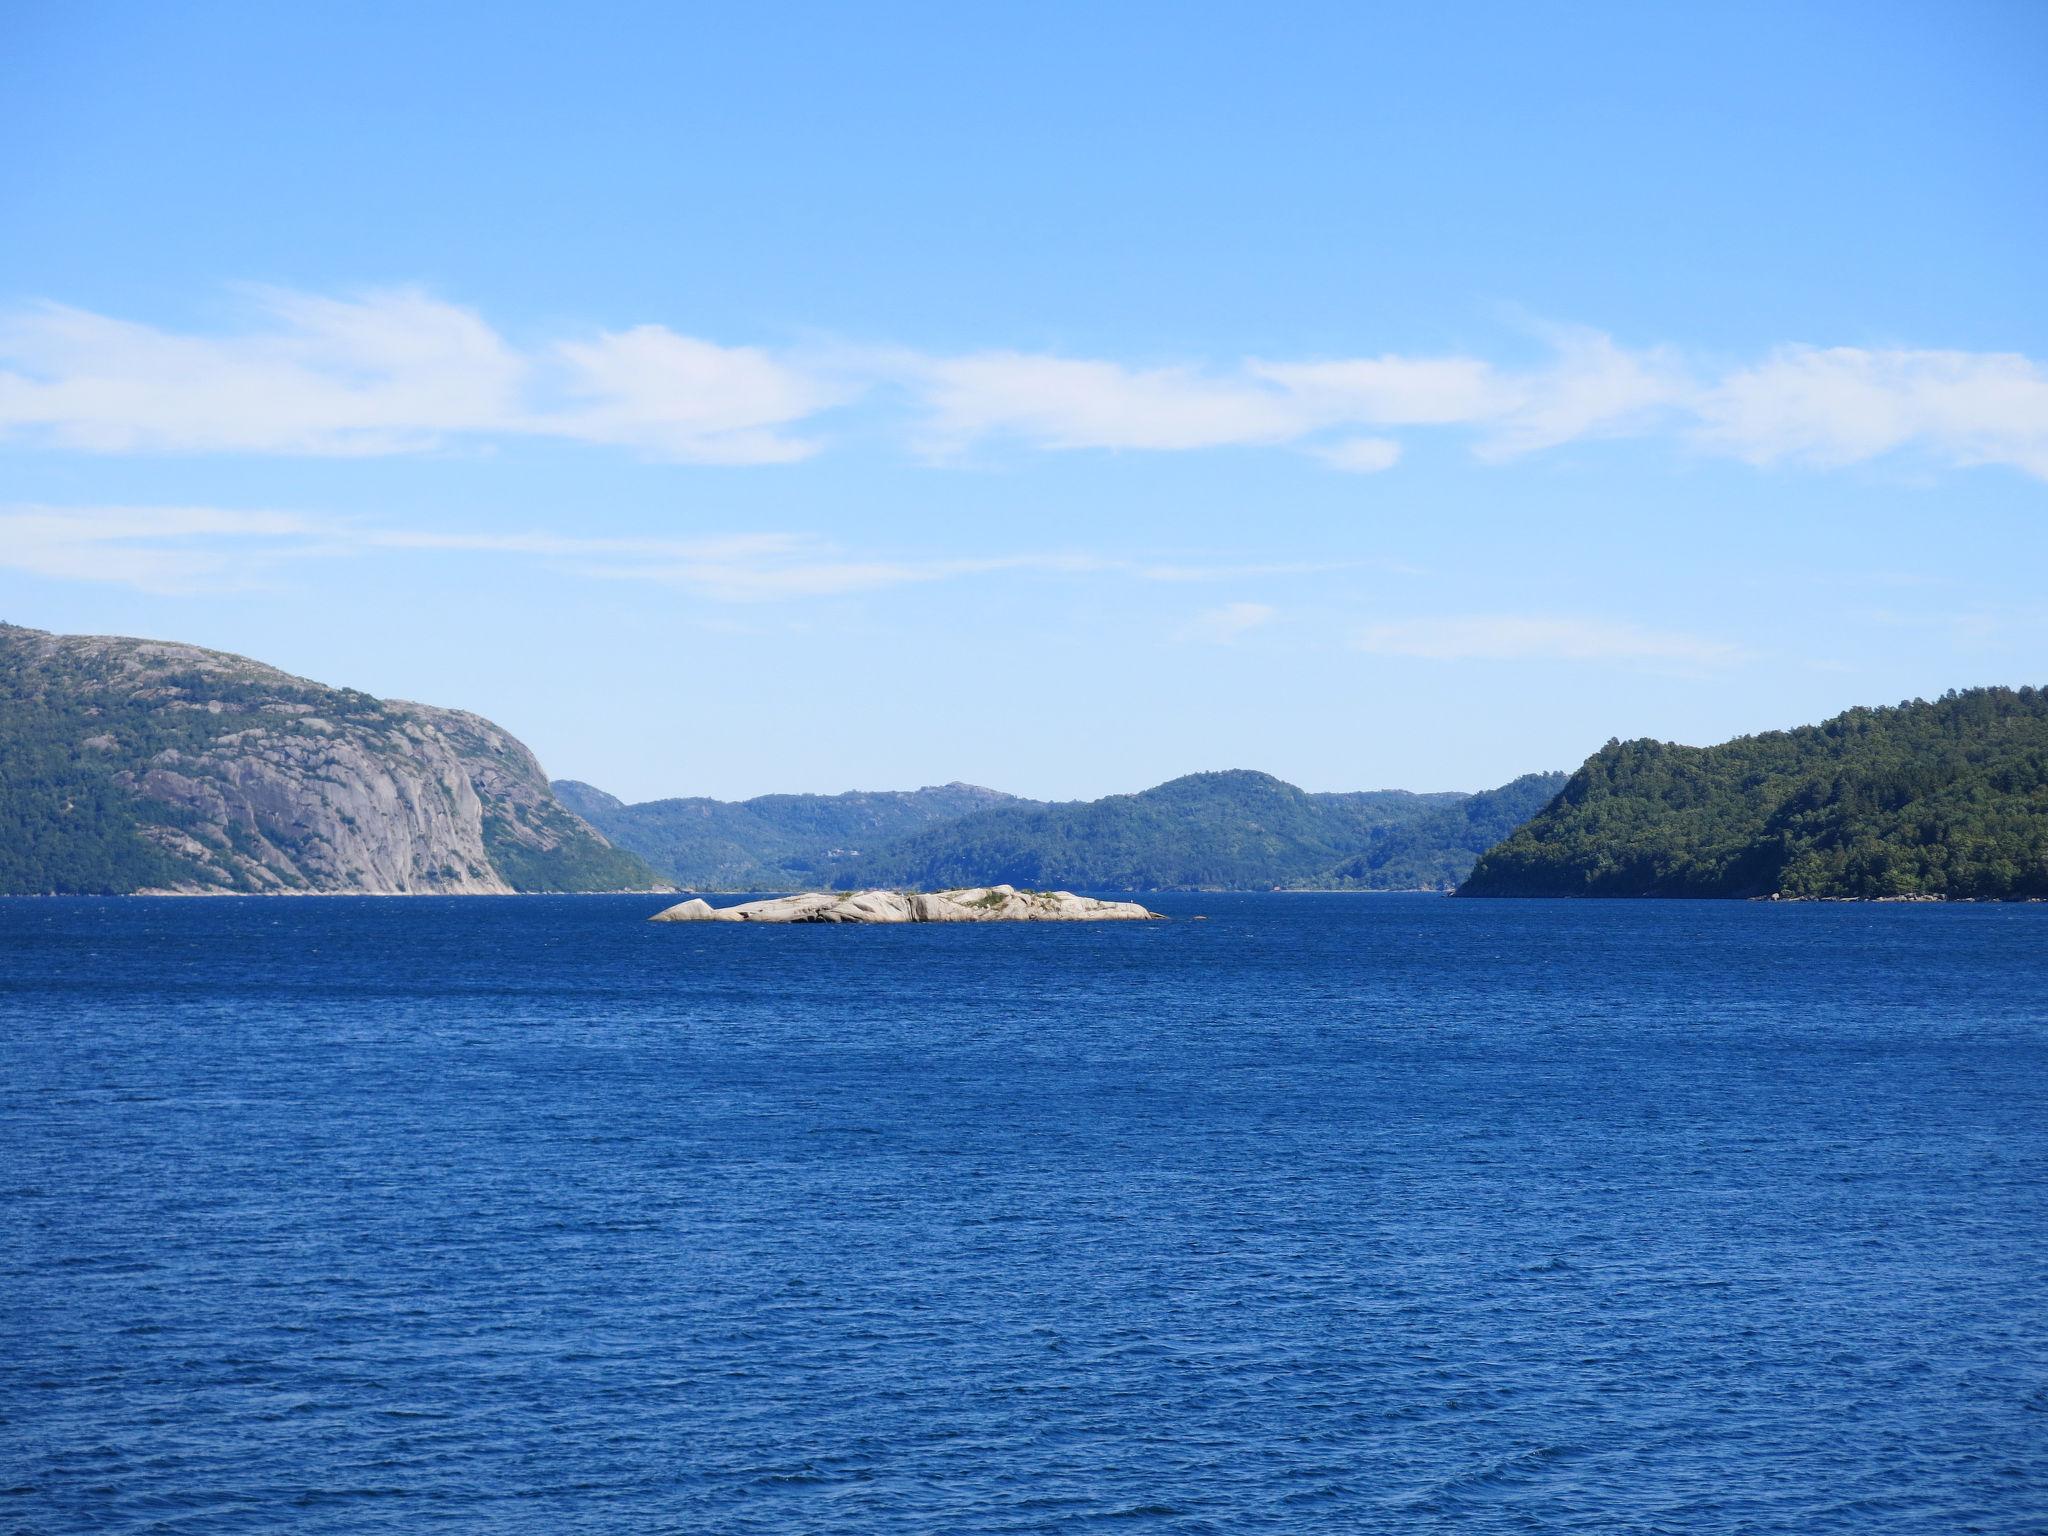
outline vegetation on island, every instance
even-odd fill
[[[2048,897],[2048,689],[1978,688],[1884,708],[1857,708],[1819,725],[1746,737],[1704,749],[1650,741],[1611,741],[1573,774],[1551,805],[1479,859],[1460,895],[2015,899]]]

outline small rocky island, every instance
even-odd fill
[[[1098,900],[1063,891],[1020,891],[1008,884],[925,893],[879,890],[859,892],[812,892],[718,908],[697,897],[654,914],[652,922],[869,923],[1152,920],[1162,917],[1137,903]]]

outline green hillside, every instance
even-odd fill
[[[780,890],[796,886],[839,883],[839,872],[864,854],[909,834],[995,807],[1028,804],[1000,792],[960,783],[903,791],[765,795],[737,803],[691,797],[628,804],[587,784],[565,779],[553,784],[559,799],[619,847],[631,851],[677,884],[699,890]]]
[[[1330,888],[1390,889],[1449,888],[1492,835],[1476,832],[1463,809],[1474,796],[1387,791],[1310,794],[1264,773],[1240,770],[1191,775],[1137,794],[1071,804],[1022,804],[984,811],[897,841],[839,871],[838,885],[945,887],[988,882],[1098,890]],[[1524,790],[1531,811],[1545,796]],[[1482,811],[1478,825],[1493,825]]]
[[[2015,899],[2048,897],[2048,689],[1982,688],[1888,708],[1854,709],[1823,724],[1696,748],[1649,741],[1611,742],[1576,771],[1553,803],[1480,859],[1459,894],[1478,896],[1641,896]]]

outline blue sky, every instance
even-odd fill
[[[161,635],[251,654],[321,680],[483,711],[523,736],[551,769],[634,797],[907,786],[958,778],[1059,798],[1135,789],[1192,769],[1255,765],[1312,788],[1473,788],[1577,761],[1611,735],[1706,741],[1978,682],[2048,683],[2048,9],[2036,5],[679,7],[11,5],[0,8],[0,616],[46,629]]]

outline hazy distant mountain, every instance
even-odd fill
[[[1475,796],[1393,790],[1310,794],[1262,772],[1239,770],[1190,775],[1140,793],[1074,804],[1020,804],[986,810],[907,837],[843,867],[839,884],[941,887],[1000,881],[1021,886],[1116,890],[1188,888],[1274,888],[1447,889],[1461,878],[1485,843],[1476,839],[1513,805],[1533,812],[1563,775],[1535,776],[1495,793],[1476,820],[1462,810]]]
[[[1646,740],[1612,741],[1578,770],[1548,807],[1480,860],[1460,893],[1479,896],[1936,897],[1999,899],[2048,897],[2048,689],[1983,688],[1888,708],[1852,710],[1822,724],[1695,748]]]
[[[111,637],[63,636],[0,624],[0,893],[253,892],[489,893],[657,888],[661,883],[638,858],[614,848],[556,801],[536,760],[521,743],[481,716],[323,686],[242,657],[171,643]]]
[[[553,785],[558,798],[612,840],[686,888],[709,890],[778,890],[805,884],[843,884],[838,874],[861,856],[904,835],[993,807],[1028,804],[1004,793],[961,783],[904,791],[766,795],[735,803],[703,798],[667,799],[630,804],[582,782],[561,779]]]

